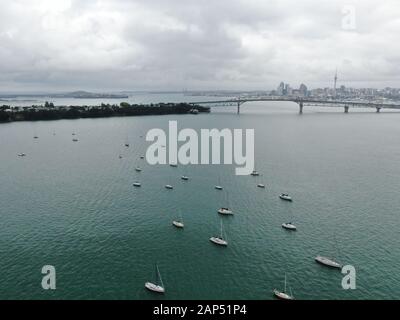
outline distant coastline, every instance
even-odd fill
[[[45,105],[35,105],[21,107],[17,106],[12,107],[7,105],[0,106],[0,122],[29,121],[54,120],[68,119],[91,118],[119,117],[132,116],[155,115],[182,114],[194,113],[194,111],[201,113],[210,113],[210,108],[197,105],[193,105],[188,103],[169,103],[147,104],[130,104],[123,101],[120,105],[114,104],[102,104],[98,106],[56,106],[52,103],[45,102]]]

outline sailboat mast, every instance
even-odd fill
[[[164,287],[160,272],[158,268],[158,265],[156,265],[157,276],[159,280],[162,287]]]
[[[285,273],[284,287],[284,291],[286,294],[286,286],[287,278],[286,280],[286,275]]]

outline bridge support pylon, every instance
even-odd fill
[[[381,108],[380,107],[376,107],[376,112],[379,113],[380,113]]]
[[[347,113],[349,112],[349,107],[347,106],[344,107],[344,112]]]
[[[303,102],[300,102],[299,105],[299,114],[303,114]]]

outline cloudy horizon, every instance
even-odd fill
[[[362,0],[325,2],[314,0],[235,0],[205,1],[151,0],[146,2],[123,0],[18,0],[12,1],[0,0],[0,92],[64,91],[83,90],[99,91],[204,90],[274,90],[282,80],[297,88],[302,82],[311,88],[333,86],[334,72],[338,69],[338,85],[349,87],[399,87],[400,47],[398,40],[400,4],[397,0],[376,1]]]

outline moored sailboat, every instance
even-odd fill
[[[286,280],[286,275],[285,273],[284,287],[284,291],[280,291],[276,289],[273,290],[274,295],[279,299],[284,300],[294,300],[294,298],[292,294],[289,295],[286,291],[286,286],[287,278]]]
[[[222,221],[221,219],[221,224],[220,235],[218,236],[212,237],[211,236],[210,241],[217,245],[223,246],[227,246],[228,244],[227,239],[226,241],[223,237],[223,228]]]
[[[146,288],[151,291],[157,293],[164,294],[165,292],[164,284],[163,284],[160,272],[158,268],[158,266],[156,263],[156,279],[155,283],[150,282],[146,282],[145,285]]]

